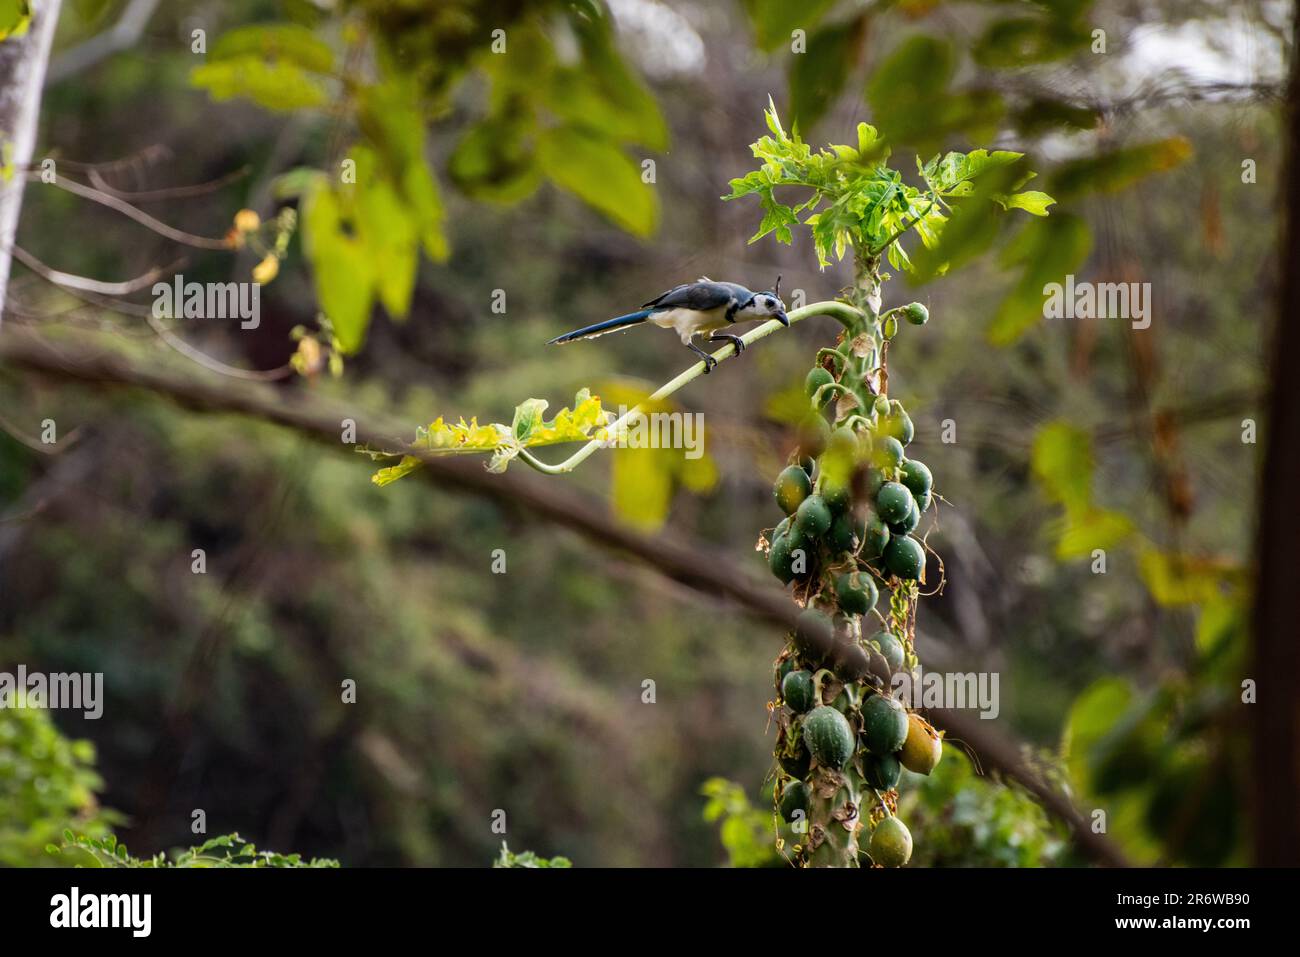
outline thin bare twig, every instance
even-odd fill
[[[159,188],[151,190],[129,191],[118,189],[107,182],[103,175],[97,168],[91,167],[87,170],[87,177],[95,187],[107,194],[126,201],[138,203],[192,197],[212,193],[248,175],[252,167],[246,165],[238,169],[206,182],[184,186]]]
[[[195,235],[168,225],[128,203],[110,194],[57,175],[47,182],[73,194],[100,204],[119,212],[164,237],[185,245],[203,249],[229,251],[233,248],[225,238],[217,239]],[[25,174],[28,180],[46,181],[39,172],[32,171]]]
[[[63,450],[59,446],[45,443],[25,433],[5,417],[0,416],[0,429],[28,448],[45,455],[55,455]]]
[[[179,260],[168,266],[154,268],[136,278],[121,282],[105,282],[53,269],[19,246],[11,245],[10,251],[22,264],[48,281],[65,289],[96,293],[105,296],[125,296],[151,286],[161,278],[174,272],[185,260]]]
[[[144,30],[159,4],[160,0],[131,0],[112,27],[63,52],[50,63],[46,85],[54,84],[74,76],[95,65],[112,55],[134,46],[142,36]]]
[[[269,370],[247,370],[225,364],[207,355],[168,329],[150,310],[145,316],[150,326],[167,345],[185,357],[220,375],[250,381],[274,381],[283,379],[293,374],[293,367],[288,364]]]

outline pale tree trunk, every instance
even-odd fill
[[[12,164],[13,174],[7,182],[0,180],[0,317],[2,317],[11,265],[11,249],[16,237],[25,180],[25,168],[31,161],[34,150],[41,96],[51,45],[59,14],[60,0],[32,0],[32,18],[25,33],[0,42],[0,152],[5,164]]]

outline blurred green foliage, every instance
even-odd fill
[[[572,867],[572,863],[566,858],[559,856],[551,858],[540,857],[531,851],[516,853],[510,851],[507,844],[503,841],[500,853],[493,864],[493,868],[507,868],[540,869],[554,868],[565,869]]]
[[[927,778],[904,771],[907,780],[901,787],[900,813],[919,836],[910,866],[953,867],[1042,867],[1060,865],[1068,860],[1065,827],[1050,818],[1036,802],[1016,786],[978,776],[965,752],[949,743],[944,748],[944,758]]]
[[[706,800],[703,809],[703,820],[718,827],[720,840],[730,866],[740,868],[770,867],[781,866],[782,860],[773,840],[779,836],[789,839],[792,835],[790,828],[769,810],[753,807],[745,790],[741,785],[717,776],[705,782],[701,791]]]
[[[99,839],[65,830],[61,845],[47,845],[46,851],[59,866],[87,866],[105,868],[169,868],[192,869],[223,868],[260,868],[283,869],[306,868],[338,868],[338,861],[327,859],[303,860],[300,855],[261,851],[236,834],[220,835],[195,846],[168,854],[159,853],[145,860],[130,855],[125,844],[119,843],[114,835]]]
[[[928,777],[904,771],[899,812],[915,833],[924,837],[916,841],[910,867],[1043,867],[1064,863],[1067,844],[1063,827],[1052,821],[1039,805],[1017,788],[977,775],[963,750],[946,744],[943,759]],[[788,846],[800,837],[765,802],[763,807],[754,807],[741,785],[718,777],[705,783],[705,820],[716,825],[730,867],[781,867],[785,863],[773,842],[778,835]]]
[[[425,151],[426,129],[452,110],[457,86],[476,75],[489,84],[486,110],[463,133],[447,161],[450,179],[469,196],[489,201],[516,202],[528,196],[544,178],[576,196],[634,235],[651,235],[659,218],[657,197],[626,150],[633,145],[660,152],[667,147],[667,129],[656,101],[618,53],[608,12],[598,0],[519,2],[512,0],[429,0],[402,4],[359,2],[346,4],[332,17],[319,9],[306,24],[270,22],[240,27],[223,35],[189,77],[216,100],[242,97],[274,112],[329,111],[348,138],[318,171],[297,170],[283,177],[279,197],[302,202],[304,251],[312,267],[317,299],[346,353],[360,349],[376,302],[395,320],[408,316],[421,251],[434,261],[445,261],[449,251],[444,200]]]
[[[52,864],[43,850],[70,826],[96,840],[110,836],[112,826],[122,820],[120,816],[98,804],[97,794],[105,784],[95,768],[95,746],[88,740],[70,740],[61,735],[44,709],[8,706],[0,708],[0,866],[23,867]]]

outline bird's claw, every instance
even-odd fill
[[[742,337],[736,335],[719,333],[710,336],[710,342],[724,341],[732,343],[735,347],[735,354],[738,356],[744,349],[746,345]]]
[[[718,360],[710,355],[705,355],[703,361],[705,366],[704,370],[704,374],[709,374],[718,364]]]

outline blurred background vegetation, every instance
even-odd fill
[[[585,385],[615,406],[683,368],[681,346],[653,332],[549,349],[550,336],[624,311],[699,274],[831,299],[851,278],[849,262],[820,271],[807,238],[749,244],[760,211],[718,199],[748,169],[769,93],[810,143],[851,142],[859,120],[880,126],[902,171],[946,148],[1023,149],[1058,202],[1047,219],[993,218],[969,237],[951,274],[915,287],[896,274],[885,302],[925,301],[934,321],[903,334],[891,353],[891,395],[905,400],[946,508],[934,539],[949,580],[919,620],[921,661],[1001,675],[999,728],[1086,813],[1106,809],[1109,838],[1135,862],[1245,864],[1250,830],[1240,799],[1248,766],[1239,703],[1259,446],[1243,442],[1243,420],[1260,418],[1266,324],[1276,298],[1275,235],[1285,4],[1089,1],[1048,4],[738,0],[537,0],[243,0],[154,4],[138,38],[101,60],[81,48],[136,3],[66,2],[45,94],[38,156],[190,233],[222,237],[238,209],[297,210],[297,225],[263,294],[261,325],[167,323],[223,368],[282,370],[304,347],[289,334],[299,325],[346,355],[343,374],[275,375],[277,395],[324,397],[420,426],[441,415],[502,422],[529,395],[560,405]],[[205,809],[210,829],[347,864],[487,865],[502,852],[492,812],[506,810],[509,846],[588,865],[696,866],[773,864],[768,703],[781,634],[543,519],[421,482],[376,489],[368,460],[247,417],[195,414],[141,392],[94,391],[0,367],[0,667],[105,673],[104,719],[0,711],[0,864],[34,864],[65,826],[121,836],[138,855],[192,843],[191,810]],[[776,520],[769,489],[792,444],[804,373],[834,324],[818,318],[772,338],[675,397],[706,420],[707,460],[689,471],[667,453],[605,451],[560,483],[613,521],[685,541],[758,577],[757,534]],[[989,780],[951,742],[935,776],[904,786],[919,864],[1029,866],[1085,863],[1061,826],[1017,788]],[[30,182],[18,242],[57,270],[97,277],[133,277],[184,255],[187,281],[246,279],[267,250],[189,251],[65,190]],[[17,265],[4,323],[211,378],[123,304],[74,299]],[[1151,282],[1154,314],[1145,331],[1120,320],[1042,320],[1042,286],[1069,273],[1093,282]],[[56,451],[29,441],[47,417],[60,427]],[[351,191],[338,174],[348,159],[371,189]],[[191,574],[193,548],[206,550],[207,574]],[[339,703],[343,680],[356,681],[356,704]],[[493,549],[505,549],[507,574],[492,574]]]

